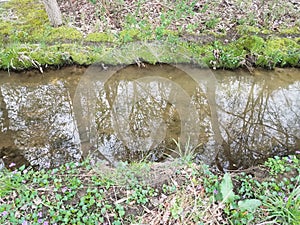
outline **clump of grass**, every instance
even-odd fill
[[[266,211],[268,215],[266,219],[275,221],[280,224],[288,224],[297,225],[300,220],[300,186],[298,185],[298,186],[294,188],[292,192],[288,195],[287,196],[283,193],[279,192],[279,195],[273,195],[267,194],[268,198],[265,199],[264,206],[266,207]],[[298,184],[300,180],[297,180]]]
[[[176,148],[174,149],[169,149],[171,152],[172,153],[178,157],[174,157],[185,163],[190,162],[191,162],[195,159],[196,155],[196,149],[202,145],[200,144],[199,144],[196,146],[191,146],[190,142],[190,138],[189,137],[185,143],[181,143],[180,138],[178,141],[174,139],[173,140],[175,144]],[[174,159],[172,155],[168,154],[166,154],[167,156],[172,158]]]

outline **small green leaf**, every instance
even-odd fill
[[[220,185],[220,191],[222,195],[223,201],[223,202],[227,203],[228,202],[233,202],[236,196],[235,195],[233,191],[233,186],[230,174],[226,173],[225,173],[223,177],[222,181]]]
[[[243,200],[238,202],[238,207],[239,205],[240,210],[244,211],[248,211],[253,212],[263,203],[260,200],[256,199],[245,199],[247,200]]]
[[[25,165],[23,165],[18,169],[21,171],[23,171],[25,169]]]
[[[93,4],[96,4],[96,0],[91,0],[89,1]]]

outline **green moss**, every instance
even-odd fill
[[[43,66],[47,65],[54,66],[64,65],[73,63],[71,59],[70,53],[68,51],[58,50],[60,49],[56,46],[50,46],[47,51],[44,51],[40,52],[34,51],[30,53],[30,58],[31,58],[37,61]]]
[[[297,26],[293,27],[285,28],[280,29],[280,33],[283,34],[300,34],[300,28]]]
[[[263,49],[265,44],[265,40],[258,36],[254,35],[252,36],[244,36],[238,39],[235,43],[237,48],[241,50],[244,49],[250,52],[261,52]]]
[[[60,40],[78,40],[83,38],[83,37],[82,33],[74,28],[63,26],[55,28],[53,28],[51,27],[48,32],[47,39],[47,41]]]
[[[278,66],[299,66],[300,56],[300,47],[296,40],[284,38],[271,38],[267,40],[257,36],[245,36],[234,42],[226,44],[217,41],[211,44],[204,45],[191,42],[184,41],[175,36],[169,36],[163,41],[157,41],[151,42],[145,41],[122,43],[119,45],[115,43],[109,45],[103,44],[100,46],[83,46],[79,44],[58,44],[50,46],[47,44],[20,44],[10,45],[1,49],[0,56],[0,67],[3,69],[14,69],[19,70],[29,68],[38,68],[39,66],[72,64],[89,65],[96,62],[115,65],[118,64],[128,64],[142,61],[146,61],[153,64],[158,62],[167,63],[188,63],[193,62],[202,65],[206,64],[211,67],[218,68],[234,69],[244,65],[247,54],[255,55],[257,59],[255,63],[256,66],[271,68]],[[219,52],[216,57],[213,52]]]
[[[51,27],[48,21],[48,17],[45,11],[44,5],[40,1],[36,0],[21,0],[19,1],[13,0],[6,3],[4,7],[12,10],[17,16],[19,20],[13,20],[0,23],[0,28],[2,28],[0,32],[1,37],[2,36],[6,35],[8,39],[16,41],[25,42],[51,42],[61,40],[77,40],[82,39],[83,35],[79,31],[74,28],[63,26],[56,28]]]
[[[35,29],[36,26],[40,26],[44,24],[48,21],[48,19],[44,6],[41,1],[37,0],[12,0],[7,2],[4,6],[4,8],[8,8],[13,10],[13,11],[18,17],[19,24],[25,25]]]
[[[71,52],[71,57],[74,63],[78,64],[79,65],[90,65],[99,61],[100,57],[100,54],[96,52],[92,51],[84,50],[86,51],[79,51],[81,52],[75,51]]]
[[[150,30],[142,30],[133,28],[125,29],[119,32],[118,37],[121,43],[122,42],[123,43],[136,41],[143,40],[161,40],[169,36],[178,36],[179,33],[176,31],[169,30],[164,27],[159,27],[155,28],[154,32],[149,29]]]
[[[166,28],[163,32],[163,35],[166,36],[178,36],[179,34],[179,32],[167,29]]]
[[[141,40],[141,34],[140,30],[136,29],[123,29],[125,30],[120,31],[119,36],[120,40],[124,42],[130,42],[136,40]]]
[[[76,40],[80,40],[84,37],[83,36],[80,31],[79,31],[74,28],[63,26],[55,28],[54,28],[49,25],[45,26],[40,29],[34,30],[27,39],[32,42],[52,42],[61,41]]]
[[[48,18],[43,5],[40,1],[36,0],[21,0],[19,1],[15,0],[11,0],[4,4],[4,9],[11,10],[17,16],[18,20],[7,19],[6,24],[5,34],[10,40],[15,41],[27,42],[31,40],[32,33],[36,32],[37,33],[43,30],[43,26],[48,23]],[[2,22],[0,26],[4,26]]]
[[[269,60],[266,66],[273,68],[276,66],[295,66],[299,65],[300,59],[300,45],[291,39],[287,38],[272,38],[274,39],[267,40],[265,46],[264,57],[261,56],[260,59],[262,62],[266,62],[266,60]]]
[[[252,36],[246,37],[246,36],[228,44],[224,44],[220,42],[216,42],[212,44],[202,45],[177,40],[177,41],[161,43],[161,46],[156,47],[155,51],[140,45],[139,48],[135,47],[128,49],[122,54],[125,56],[118,61],[122,62],[129,58],[133,59],[138,57],[145,59],[150,62],[156,62],[154,61],[165,62],[180,63],[193,61],[202,65],[206,64],[212,67],[219,68],[234,69],[244,65],[247,55],[251,54],[257,56],[257,61],[252,62],[259,66],[269,68],[273,68],[276,66],[299,66],[300,56],[300,51],[299,53],[300,46],[293,40],[285,38],[275,38],[267,40],[257,36]],[[214,51],[218,51],[218,57],[214,56]]]
[[[238,27],[237,25],[237,30],[240,35],[249,35],[249,33],[252,34],[256,34],[260,33],[260,28],[252,26],[246,25],[239,25]]]
[[[9,36],[11,35],[14,29],[13,28],[12,24],[6,21],[2,21],[1,23],[0,21],[0,39],[4,41],[5,40],[9,41],[8,40]]]
[[[112,34],[110,34],[102,32],[95,32],[97,33],[92,33],[88,34],[86,38],[85,39],[86,41],[97,42],[114,42],[115,38]]]
[[[262,29],[261,32],[261,34],[268,35],[266,34],[271,34],[274,33],[270,30],[266,29]]]
[[[208,46],[200,46],[198,45],[180,41],[171,43],[168,41],[161,41],[159,42],[151,42],[153,43],[145,42],[133,43],[131,42],[124,44],[121,46],[112,48],[105,51],[101,55],[100,61],[105,63],[112,64],[129,64],[137,62],[144,61],[154,64],[158,62],[165,63],[197,63],[203,65],[206,57],[205,53],[207,53],[210,58],[212,51],[208,50]]]
[[[287,38],[275,38],[267,40],[267,48],[280,50],[285,50],[293,48],[299,48],[299,46],[296,42],[291,39]]]
[[[61,49],[57,46],[48,46],[36,44],[31,45],[27,44],[17,44],[11,45],[3,49],[0,53],[0,69],[11,69],[18,70],[34,68],[40,68],[41,66],[52,65],[58,66],[59,65],[69,64],[72,63],[70,55],[65,49]]]

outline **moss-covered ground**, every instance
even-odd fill
[[[222,5],[221,1],[179,1],[175,4],[171,1],[155,2],[137,1],[133,3],[129,1],[118,1],[105,5],[97,4],[101,1],[80,1],[69,6],[69,12],[65,5],[73,1],[60,1],[66,25],[56,28],[50,26],[43,4],[38,0],[11,0],[0,5],[1,18],[0,28],[0,69],[9,70],[19,70],[35,68],[41,70],[45,67],[53,66],[58,67],[71,64],[88,65],[98,62],[106,64],[121,64],[134,63],[142,60],[152,63],[160,62],[169,63],[190,63],[205,64],[214,69],[220,68],[231,69],[244,66],[250,70],[254,67],[262,67],[271,69],[275,67],[300,67],[300,44],[299,15],[295,13],[300,6],[290,1],[280,5],[275,1],[253,1],[252,5],[233,0],[228,2],[228,6]],[[79,3],[89,6],[86,15],[82,11],[78,19],[76,8],[80,7]],[[253,6],[260,7],[259,15],[254,14]],[[81,26],[76,23],[74,19],[81,20]],[[242,7],[247,7],[248,12]],[[229,14],[230,10],[236,10]],[[272,12],[272,17],[268,16]]]

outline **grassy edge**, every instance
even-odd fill
[[[250,70],[255,67],[261,67],[271,69],[278,67],[300,67],[300,48],[299,39],[271,37],[267,39],[254,35],[255,36],[244,36],[235,41],[225,44],[219,41],[208,44],[201,44],[185,41],[175,36],[169,36],[160,41],[140,41],[117,44],[107,43],[102,42],[85,44],[84,42],[56,44],[32,44],[16,43],[0,47],[0,69],[7,70],[14,70],[18,71],[26,69],[37,69],[41,70],[49,66],[59,67],[65,65],[90,65],[94,63],[100,63],[112,65],[136,63],[140,61],[148,62],[153,64],[158,63],[187,63],[204,64],[209,67],[215,69],[235,69],[239,67],[245,67]]]
[[[130,164],[122,163],[115,169],[107,167],[102,164],[91,166],[88,160],[81,163],[68,163],[52,170],[35,171],[29,168],[21,167],[12,171],[4,170],[0,171],[0,197],[1,201],[0,212],[0,223],[5,224],[93,224],[97,221],[104,224],[158,224],[162,221],[168,224],[252,224],[265,223],[296,224],[300,216],[299,168],[300,162],[296,156],[270,158],[263,166],[240,171],[234,171],[224,174],[213,172],[208,166],[190,161],[179,159],[165,163],[147,163],[143,162]],[[14,165],[10,165],[12,170]]]

